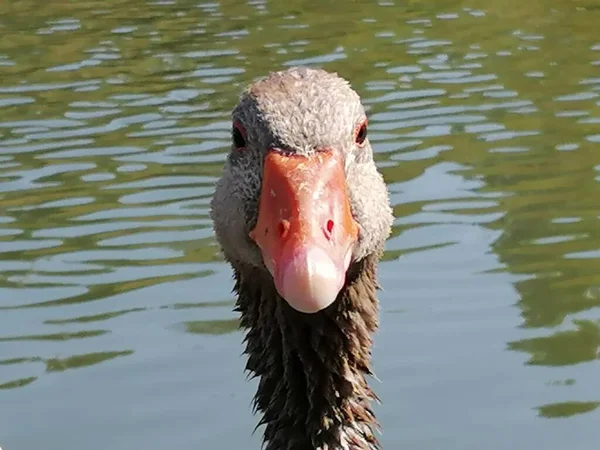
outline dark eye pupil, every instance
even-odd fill
[[[238,148],[242,148],[246,146],[246,142],[244,137],[241,132],[237,127],[234,127],[232,131],[232,139],[235,147]]]
[[[362,144],[366,140],[367,134],[367,128],[366,124],[363,124],[360,128],[357,134],[356,139],[357,144]]]

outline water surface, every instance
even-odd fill
[[[256,382],[245,379],[242,341],[233,307],[231,271],[221,258],[211,230],[208,205],[229,145],[230,112],[242,87],[271,70],[297,65],[321,66],[347,77],[363,98],[370,115],[370,135],[389,188],[397,220],[380,270],[382,319],[374,353],[377,374],[384,449],[595,450],[599,438],[600,234],[598,215],[600,151],[600,8],[592,1],[496,2],[446,0],[438,2],[308,2],[227,1],[206,3],[184,1],[52,2],[27,1],[0,3],[0,415],[0,445],[5,449],[161,450],[165,448],[259,449],[260,440],[250,408]]]

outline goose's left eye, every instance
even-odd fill
[[[357,128],[355,134],[355,141],[358,146],[363,146],[367,137],[367,122],[366,120],[358,127]]]

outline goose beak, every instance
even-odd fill
[[[260,248],[265,265],[272,275],[277,292],[292,308],[304,313],[315,313],[324,309],[335,301],[345,282],[346,272],[350,264],[353,249],[358,237],[358,227],[352,215],[343,162],[340,153],[329,149],[320,150],[309,156],[284,154],[273,148],[265,157],[257,223],[250,236]]]

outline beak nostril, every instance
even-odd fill
[[[333,231],[334,223],[331,219],[327,221],[327,231],[330,233],[334,232]]]
[[[329,219],[326,223],[325,232],[327,239],[331,239],[334,227],[334,223],[333,220]]]

